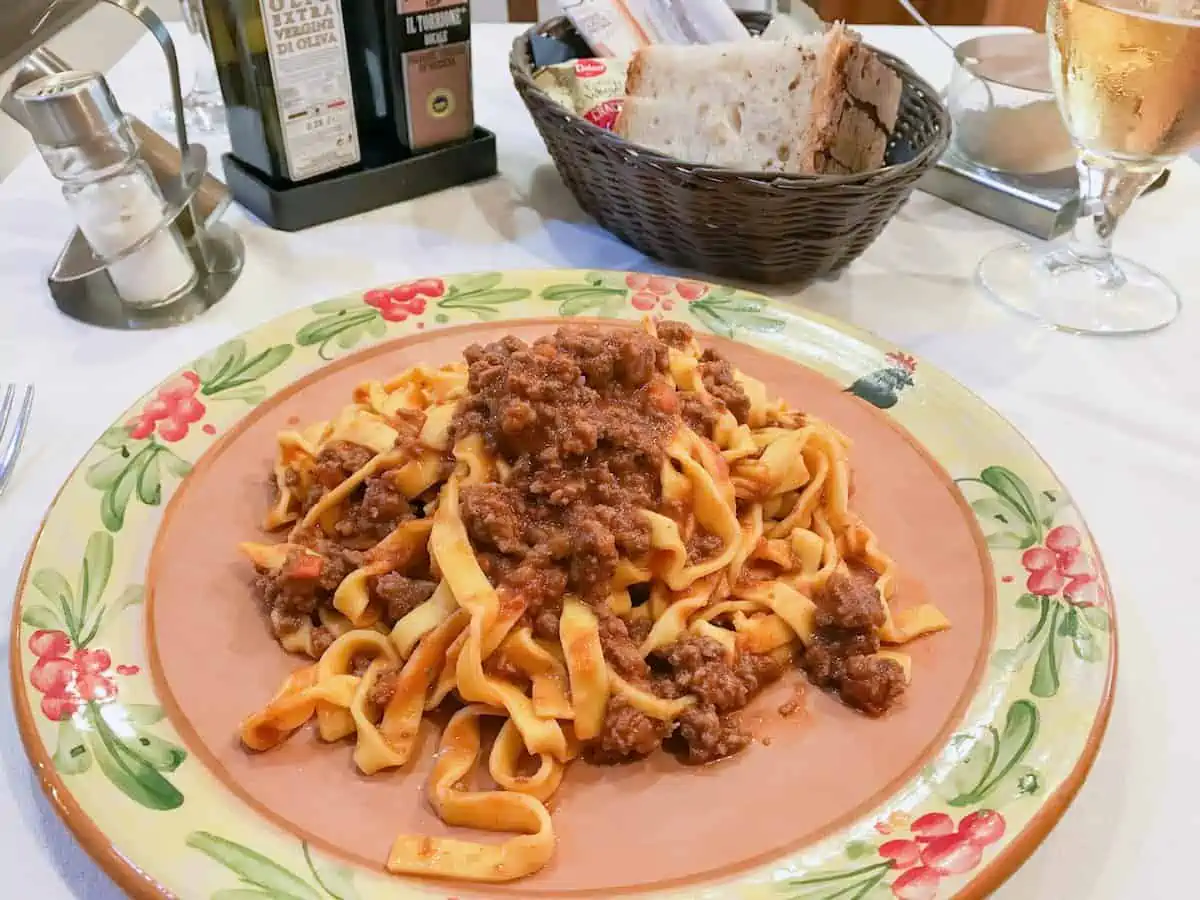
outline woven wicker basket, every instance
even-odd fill
[[[673,265],[713,275],[771,284],[805,282],[837,272],[858,257],[877,236],[909,195],[916,181],[938,160],[947,145],[951,128],[949,116],[933,88],[896,57],[875,51],[904,81],[899,118],[887,151],[885,168],[850,176],[766,175],[688,164],[636,146],[562,108],[539,88],[532,79],[531,36],[539,33],[578,43],[579,37],[564,16],[537,25],[515,40],[510,61],[511,74],[560,174],[582,208],[614,235],[645,253]],[[750,31],[760,31],[770,19],[763,13],[742,13]]]

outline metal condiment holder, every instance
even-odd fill
[[[103,258],[97,255],[79,230],[75,230],[48,277],[48,288],[61,312],[87,324],[119,329],[136,330],[166,327],[188,321],[222,300],[236,281],[243,267],[245,248],[236,230],[217,220],[221,209],[206,222],[197,212],[196,197],[207,171],[207,152],[205,146],[189,142],[178,61],[173,39],[161,19],[139,0],[101,0],[127,12],[143,24],[162,48],[168,68],[181,162],[178,176],[157,176],[157,180],[166,200],[166,211],[156,228],[115,257]],[[164,230],[177,227],[200,274],[193,288],[168,305],[151,309],[133,309],[120,299],[108,270],[115,263],[139,251]],[[47,61],[57,59],[51,54],[29,56],[13,87],[54,71]]]

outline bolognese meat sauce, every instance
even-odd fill
[[[650,550],[650,532],[641,510],[665,511],[660,483],[666,444],[682,423],[710,440],[717,420],[727,412],[745,425],[751,406],[729,362],[707,349],[697,365],[706,393],[677,392],[667,378],[670,348],[685,349],[694,343],[690,327],[663,321],[654,336],[639,330],[568,326],[528,344],[512,336],[465,350],[469,387],[452,424],[454,438],[480,435],[490,453],[505,464],[505,481],[464,486],[460,493],[460,514],[482,570],[494,585],[512,590],[525,604],[524,621],[539,638],[557,639],[564,594],[574,594],[592,606],[598,616],[600,642],[607,663],[626,681],[665,699],[693,698],[674,723],[649,717],[616,693],[610,697],[601,733],[584,748],[592,761],[614,763],[647,755],[667,743],[691,762],[704,763],[738,752],[751,740],[737,716],[760,689],[780,676],[782,665],[774,657],[743,652],[732,654],[711,638],[687,636],[644,657],[640,650],[650,623],[624,620],[609,610],[607,593],[619,559],[642,560]],[[278,573],[259,573],[256,592],[285,632],[312,623],[314,647],[322,652],[333,638],[315,616],[318,608],[331,607],[333,591],[372,546],[403,521],[426,514],[422,497],[411,503],[383,475],[370,477],[352,493],[331,535],[297,538],[322,556],[321,571],[299,573],[291,557]],[[876,716],[891,706],[905,687],[900,666],[875,656],[884,610],[868,569],[833,576],[819,595],[816,637],[801,653],[800,664],[814,684],[836,692],[848,704]],[[388,627],[428,599],[436,589],[436,575],[425,568],[376,576],[368,585]],[[371,459],[371,450],[338,441],[320,451],[302,507],[306,511]],[[696,527],[686,535],[689,560],[695,562],[720,551],[720,539]],[[398,446],[416,446],[422,416],[397,419]],[[392,696],[396,673],[389,670],[375,684],[371,699],[382,705]],[[495,677],[513,677],[497,668]]]

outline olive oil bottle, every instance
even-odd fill
[[[279,187],[392,162],[402,153],[395,127],[395,109],[384,15],[389,0],[202,0],[225,105],[233,155]]]

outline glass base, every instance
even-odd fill
[[[212,133],[223,132],[227,129],[226,110],[219,96],[215,102],[197,100],[190,95],[184,99],[185,123],[189,132]],[[157,118],[162,127],[171,129],[175,128],[175,115],[173,106],[164,106],[157,111]]]
[[[1124,335],[1147,333],[1163,328],[1175,319],[1180,309],[1180,296],[1168,282],[1150,269],[1123,257],[1115,257],[1108,268],[1093,267],[1062,248],[1047,250],[1035,248],[1025,243],[1016,243],[993,250],[981,260],[977,272],[980,284],[991,297],[1006,307],[1055,329],[1079,334]]]

